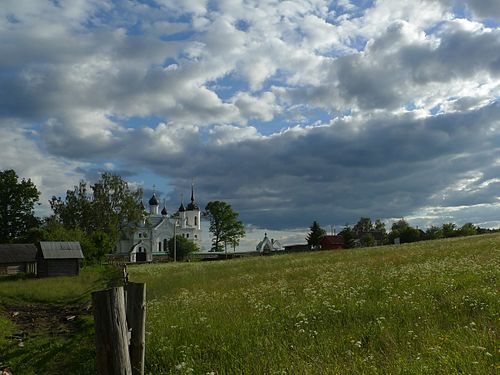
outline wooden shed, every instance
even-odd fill
[[[39,242],[38,245],[37,259],[38,277],[65,276],[78,275],[80,270],[80,262],[84,257],[79,242]]]
[[[37,270],[37,263],[36,259],[37,249],[35,245],[31,244],[0,244],[0,275],[11,275],[21,273],[29,273],[36,274]]]

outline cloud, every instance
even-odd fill
[[[498,205],[498,167],[500,36],[497,2],[448,0],[333,2],[320,0],[279,2],[257,1],[187,1],[121,2],[81,0],[73,3],[24,1],[4,1],[0,14],[0,119],[5,165],[36,176],[47,196],[58,186],[67,189],[81,176],[92,176],[107,165],[139,179],[152,174],[169,181],[172,196],[179,196],[195,175],[202,200],[222,199],[234,204],[246,222],[269,228],[300,228],[317,219],[326,225],[356,221],[359,216],[387,218],[439,212],[440,208],[463,220],[468,213],[477,220],[482,209],[489,218]],[[39,171],[28,166],[43,160],[41,169],[55,185],[41,179]],[[31,156],[22,154],[25,149],[35,150]]]
[[[14,169],[20,178],[30,178],[37,187],[42,193],[40,200],[41,206],[36,207],[37,213],[42,216],[50,215],[50,209],[48,203],[49,199],[54,195],[58,195],[62,194],[61,187],[70,188],[78,183],[84,176],[78,169],[88,167],[88,164],[81,162],[73,162],[60,158],[55,157],[41,148],[38,141],[39,136],[36,131],[31,130],[29,125],[13,120],[2,120],[0,123],[0,148],[2,156],[1,170]]]

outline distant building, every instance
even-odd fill
[[[37,274],[39,277],[66,276],[78,275],[80,270],[80,262],[84,257],[79,242],[57,242],[39,242],[37,245],[38,250],[36,254],[37,264]]]
[[[259,243],[256,247],[256,251],[261,254],[268,254],[274,252],[282,251],[284,250],[279,241],[272,239],[267,238],[267,233],[265,233],[264,239],[261,241]]]
[[[320,245],[322,250],[330,250],[343,249],[344,247],[344,238],[340,235],[326,235],[322,237],[320,241]]]
[[[20,273],[27,273],[36,274],[37,270],[37,262],[36,258],[37,248],[34,244],[0,244],[0,275],[12,275]]]
[[[124,239],[118,242],[117,255],[121,256],[130,262],[149,262],[153,260],[153,257],[167,257],[169,252],[168,245],[169,240],[175,235],[180,235],[196,243],[201,249],[201,212],[194,198],[194,187],[192,184],[191,191],[191,202],[185,207],[182,200],[179,208],[175,214],[170,218],[165,205],[159,213],[159,202],[154,192],[149,201],[149,213],[145,215],[142,221],[138,223],[129,223],[128,231],[124,234]]]

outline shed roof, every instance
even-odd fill
[[[45,259],[83,259],[84,257],[82,252],[81,247],[79,242],[63,242],[40,242],[39,247]]]
[[[7,263],[36,262],[36,257],[37,249],[35,245],[31,244],[0,244],[0,263],[6,264]]]

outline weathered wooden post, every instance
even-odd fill
[[[132,372],[133,375],[144,375],[145,351],[145,330],[146,308],[146,288],[144,283],[136,283],[128,282],[126,286],[126,315],[129,329],[131,329],[131,336],[129,349]]]
[[[96,341],[97,374],[101,375],[132,375],[130,360],[128,342],[128,331],[126,318],[124,292],[123,287],[118,287],[92,293],[92,300]]]

